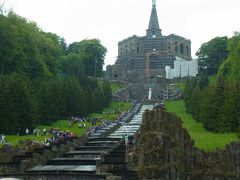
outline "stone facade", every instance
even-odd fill
[[[107,79],[123,80],[131,82],[139,82],[139,79],[145,79],[151,77],[155,77],[159,75],[164,76],[166,75],[165,71],[165,67],[168,66],[171,68],[174,68],[174,62],[177,57],[181,58],[187,61],[192,61],[191,52],[191,41],[183,37],[173,34],[166,36],[162,35],[161,29],[159,27],[158,18],[157,14],[155,0],[153,3],[148,29],[146,31],[146,35],[142,37],[134,35],[123,40],[118,43],[118,57],[116,63],[113,65],[107,65]]]
[[[148,100],[149,92],[149,87],[151,87],[152,94],[151,99],[154,100],[160,100],[158,99],[165,100],[173,100],[178,99],[181,97],[182,93],[175,85],[176,84],[170,84],[165,82],[163,78],[162,79],[158,79],[158,81],[150,84],[148,82],[147,84],[129,83],[128,87],[122,89],[118,91],[113,94],[113,100],[116,101],[122,101],[137,100],[141,101],[142,100]],[[161,84],[161,86],[157,85],[160,84]]]

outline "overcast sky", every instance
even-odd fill
[[[114,63],[117,55],[117,42],[135,34],[140,36],[144,36],[149,22],[152,4],[152,0],[5,0],[5,6],[14,10],[17,14],[37,23],[42,30],[55,33],[65,38],[68,44],[76,41],[80,41],[87,38],[99,38],[108,51],[105,62],[105,65]],[[240,31],[240,0],[157,0],[156,6],[158,14],[159,24],[162,31],[163,35],[168,35],[172,33],[182,36],[192,41],[192,55],[194,58],[196,52],[202,43],[206,42],[217,36],[232,36],[234,31]],[[2,3],[4,0],[0,0]]]

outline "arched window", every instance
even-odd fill
[[[179,50],[178,46],[178,43],[176,41],[175,43],[175,52],[179,53],[178,52]]]
[[[139,47],[137,47],[137,53],[139,53]]]
[[[191,54],[189,52],[189,46],[186,46],[186,55],[187,55]]]
[[[184,46],[181,42],[180,47],[180,53],[183,54],[184,54]]]

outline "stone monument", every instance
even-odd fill
[[[158,16],[157,15],[156,0],[152,0],[152,7],[150,19],[148,27],[146,31],[146,35],[142,37],[134,35],[123,40],[118,43],[118,56],[116,61],[114,65],[108,65],[107,68],[107,74],[106,72],[107,79],[128,81],[129,82],[145,82],[146,79],[153,78],[160,76],[166,77],[166,73],[165,68],[167,66],[170,68],[168,77],[170,78],[179,77],[179,64],[184,63],[183,70],[185,72],[189,69],[190,74],[186,75],[195,76],[197,75],[196,69],[193,73],[191,70],[192,66],[191,47],[191,41],[183,37],[173,34],[166,36],[162,35],[162,31],[159,26]],[[177,63],[177,67],[173,66]]]

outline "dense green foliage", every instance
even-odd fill
[[[20,128],[27,127],[32,128],[35,124],[36,123],[34,118],[35,112],[34,105],[29,91],[27,85],[28,84],[25,79],[19,76],[18,77],[16,73],[11,76],[0,76],[0,125],[1,123],[0,130],[2,132],[13,132],[17,129],[15,128]]]
[[[31,129],[40,123],[48,124],[58,119],[64,119],[71,116],[85,116],[93,112],[99,112],[111,102],[111,89],[110,84],[107,80],[100,84],[96,79],[88,76],[101,76],[106,50],[97,39],[85,40],[71,44],[67,46],[64,39],[52,33],[43,32],[36,24],[25,19],[11,12],[6,15],[0,14],[0,110],[0,133],[15,134],[16,130],[20,128],[22,132],[27,128]]]
[[[84,40],[80,42],[75,42],[69,45],[67,52],[71,57],[74,53],[74,55],[78,56],[82,63],[84,67],[84,71],[86,75],[90,76],[99,77],[103,75],[102,72],[103,67],[104,63],[104,59],[106,51],[106,48],[101,45],[99,40],[95,39],[92,40]]]
[[[40,30],[35,23],[29,22],[25,19],[11,12],[7,16],[0,15],[0,50],[1,48],[0,57],[1,60],[0,65],[0,73],[3,75],[10,74],[14,72],[24,75],[32,79],[41,78],[47,78],[55,76],[60,72],[59,65],[64,53],[64,50],[61,45],[61,38],[54,34],[50,33],[46,33]]]
[[[185,102],[182,100],[178,100],[176,101],[168,101],[166,104],[166,108],[168,112],[173,112],[177,114],[177,116],[179,116],[183,122],[183,127],[186,128],[189,133],[191,137],[195,142],[195,146],[201,149],[203,149],[209,151],[213,151],[217,149],[218,148],[224,148],[226,144],[229,144],[230,142],[238,139],[236,133],[213,133],[208,131],[204,128],[203,123],[197,122],[196,121],[192,116],[192,115],[186,112]]]
[[[198,121],[203,122],[205,128],[211,131],[216,132],[235,132],[239,130],[240,124],[240,106],[239,102],[240,98],[240,33],[235,33],[233,37],[228,40],[228,50],[229,52],[228,57],[220,67],[217,76],[216,80],[208,84],[207,77],[203,75],[197,78],[189,80],[185,89],[185,98],[187,110],[188,112],[192,113],[193,117]]]
[[[200,73],[207,73],[208,75],[212,75],[217,73],[218,69],[223,62],[227,57],[228,56],[227,43],[228,38],[226,37],[217,37],[203,44],[202,44],[198,51],[196,53],[199,64],[199,69]]]

